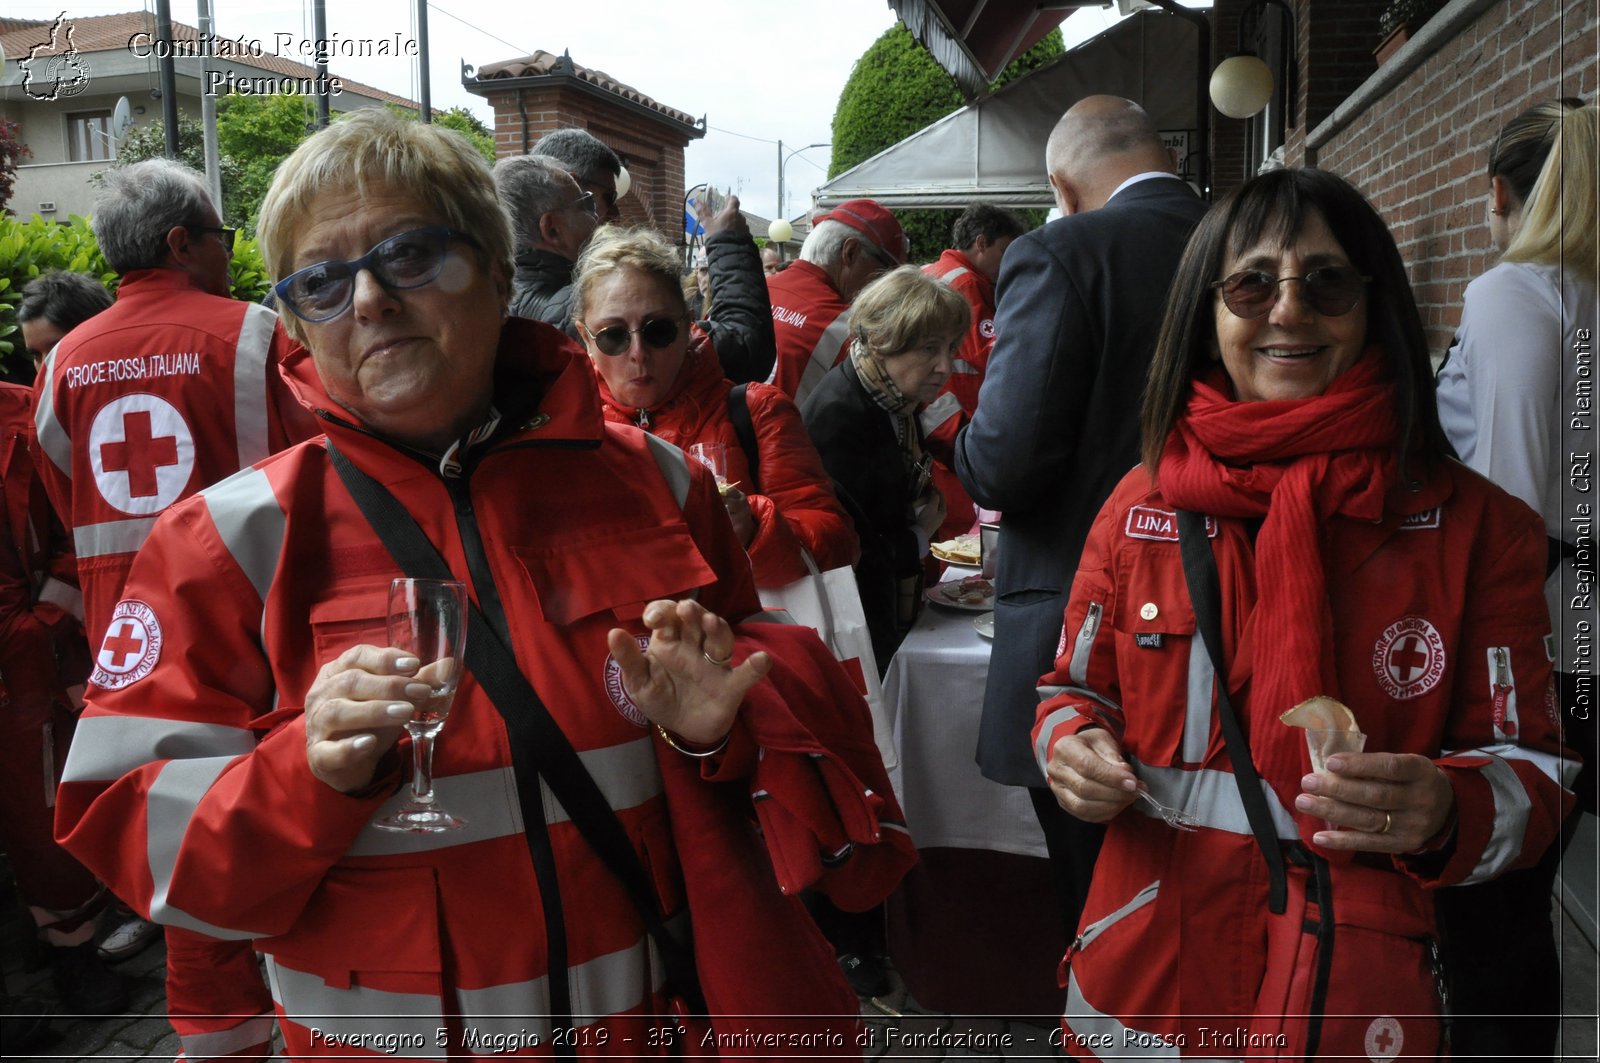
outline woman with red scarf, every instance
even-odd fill
[[[1443,1038],[1431,890],[1483,880],[1535,861],[1558,831],[1576,764],[1562,755],[1549,687],[1548,620],[1542,597],[1543,531],[1533,511],[1451,459],[1436,416],[1425,339],[1400,256],[1382,220],[1356,190],[1327,172],[1274,171],[1251,181],[1208,213],[1187,248],[1170,296],[1143,408],[1144,462],[1121,483],[1097,518],[1073,585],[1057,669],[1043,679],[1034,746],[1053,793],[1072,815],[1109,825],[1079,932],[1067,955],[1063,1045],[1071,1056],[1280,1057],[1433,1055]],[[1365,752],[1339,753],[1313,771],[1305,730],[1279,721],[1284,712],[1318,695],[1346,703],[1365,738]]]

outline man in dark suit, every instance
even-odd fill
[[[995,635],[976,758],[986,778],[1029,789],[1049,847],[1066,932],[1075,930],[1104,828],[1076,820],[1059,807],[1046,785],[1030,744],[1038,676],[1051,669],[1062,634],[1064,605],[1088,529],[1113,487],[1138,460],[1140,400],[1168,292],[1183,246],[1208,205],[1174,174],[1173,160],[1144,109],[1119,97],[1093,95],[1072,106],[1053,129],[1045,151],[1049,177],[1062,217],[1015,240],[1005,254],[997,286],[996,337],[972,422],[956,440],[956,472],[975,502],[1002,511],[996,591]]]

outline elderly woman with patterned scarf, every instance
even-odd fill
[[[943,387],[970,319],[970,309],[958,293],[912,266],[903,266],[876,279],[860,293],[851,307],[851,356],[830,370],[803,403],[802,418],[840,495],[855,518],[862,547],[857,579],[878,665],[883,670],[914,621],[921,603],[923,564],[931,538],[945,518],[945,503],[931,481],[931,460],[917,414]]]
[[[1431,395],[1427,347],[1402,261],[1382,220],[1359,193],[1333,174],[1299,169],[1260,175],[1210,211],[1189,243],[1170,296],[1143,406],[1144,464],[1125,477],[1096,519],[1071,591],[1057,670],[1043,678],[1034,747],[1053,793],[1072,815],[1109,825],[1078,934],[1065,959],[1064,1047],[1076,1058],[1152,1055],[1273,1058],[1433,1056],[1442,1042],[1432,890],[1486,879],[1537,860],[1559,828],[1575,763],[1563,755],[1548,698],[1542,528],[1530,509],[1450,458]]]

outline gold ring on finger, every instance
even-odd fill
[[[713,666],[726,669],[730,667],[733,658],[733,654],[731,650],[727,656],[720,659],[712,657],[709,652],[703,650],[702,655],[705,660]]]
[[[1384,813],[1385,820],[1382,829],[1376,832],[1381,835],[1389,833],[1392,827],[1392,813],[1386,810]]]

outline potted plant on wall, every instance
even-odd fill
[[[1380,67],[1413,36],[1420,27],[1444,5],[1444,0],[1393,0],[1379,16],[1379,45],[1373,52]]]

